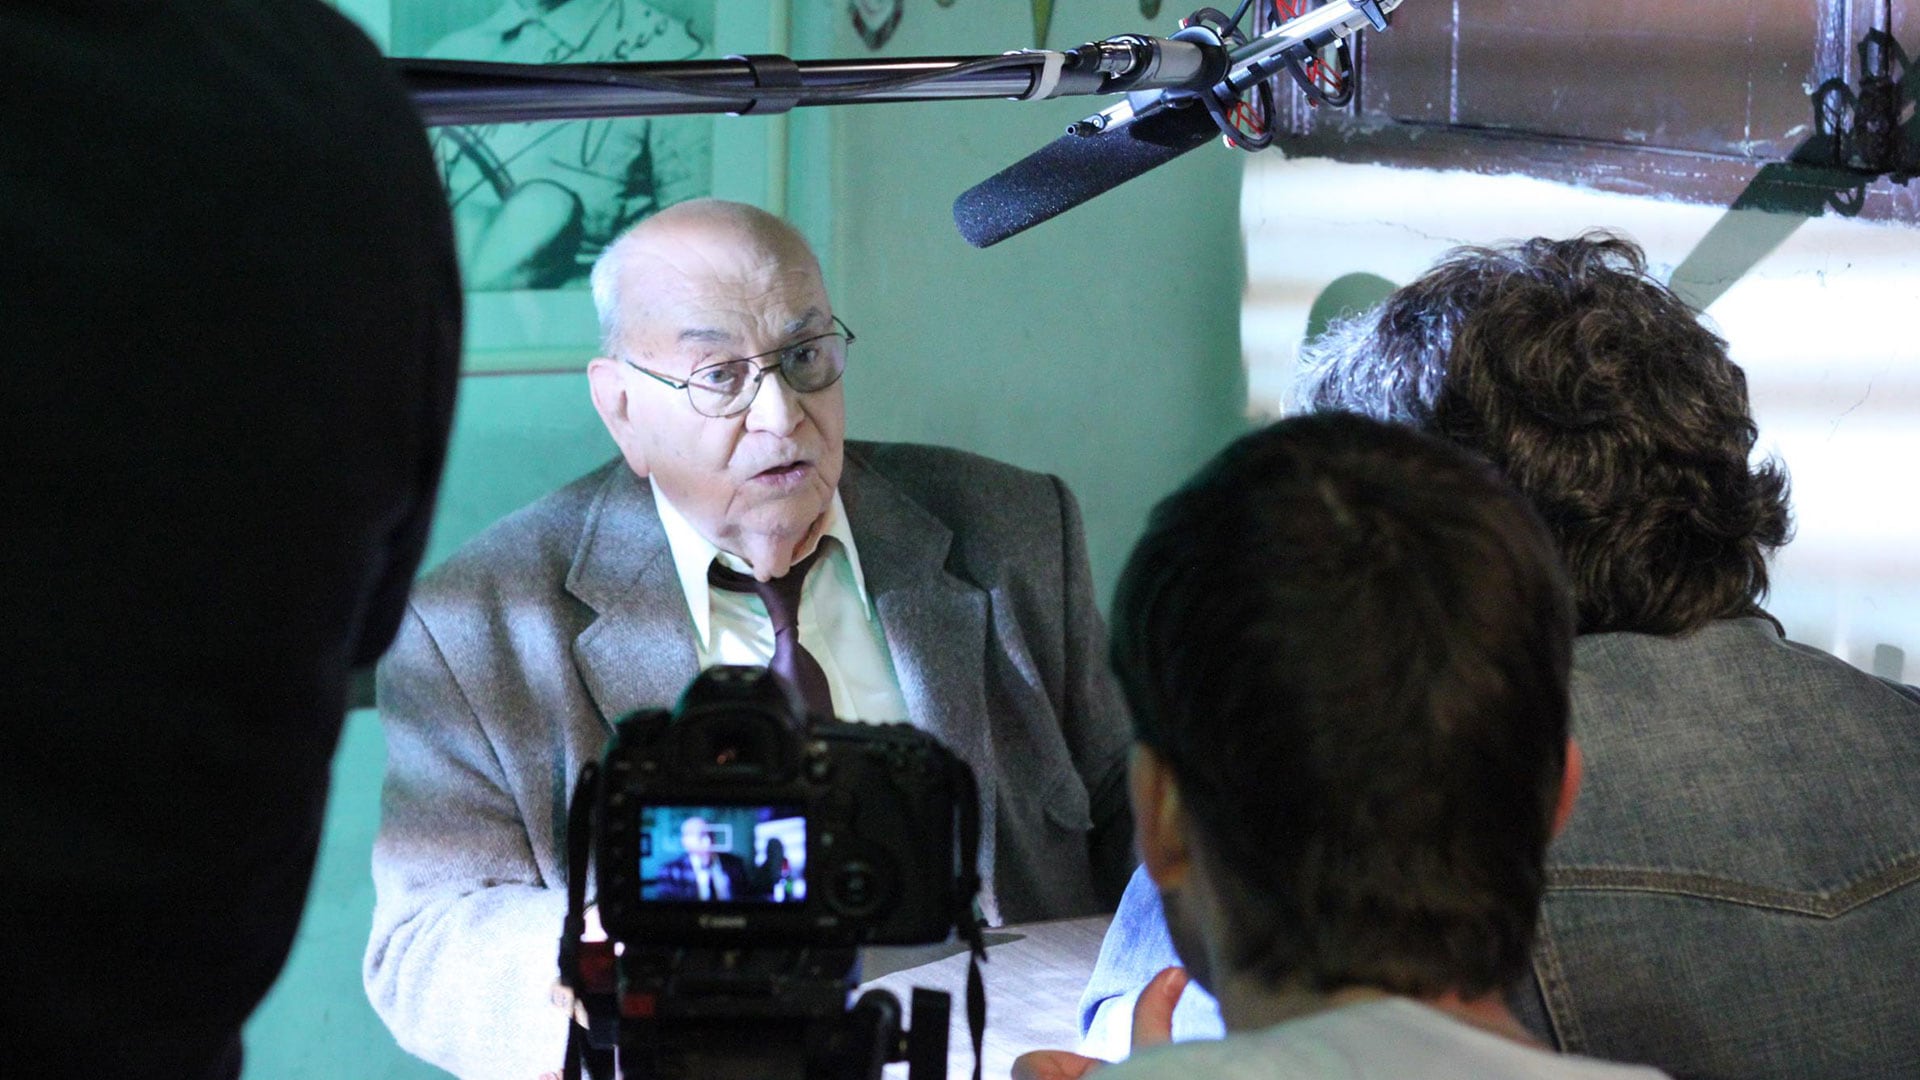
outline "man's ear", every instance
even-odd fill
[[[1143,866],[1158,888],[1163,891],[1183,886],[1191,867],[1192,855],[1187,839],[1187,821],[1176,778],[1165,760],[1150,747],[1135,743],[1129,762],[1129,781],[1136,842]]]
[[[624,370],[618,361],[605,357],[595,357],[587,366],[592,401],[606,428],[634,473],[639,476],[648,476],[644,454],[631,414]]]
[[[1583,754],[1577,741],[1569,736],[1566,749],[1565,761],[1559,794],[1553,815],[1550,835],[1557,837],[1565,826],[1571,815],[1583,780],[1584,768]]]

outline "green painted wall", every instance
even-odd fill
[[[948,209],[958,192],[1058,135],[1065,123],[1105,104],[1085,100],[1048,103],[974,102],[849,107],[717,121],[715,191],[783,206],[820,248],[837,310],[860,334],[846,385],[853,437],[941,442],[1061,475],[1081,498],[1096,581],[1103,597],[1151,503],[1244,426],[1238,319],[1242,272],[1237,218],[1240,161],[1222,149],[1203,150],[1034,231],[981,253],[958,239]],[[403,1080],[444,1075],[400,1052],[365,1002],[358,975],[373,899],[367,870],[384,750],[375,715],[351,713],[336,763],[325,844],[303,927],[287,970],[248,1028],[247,1080]],[[436,562],[491,521],[606,459],[612,448],[587,400],[585,378],[576,369],[532,374],[470,374],[463,380],[449,462],[428,562]],[[909,0],[887,55],[993,53],[1034,43],[1029,5],[1023,0],[972,0],[943,8],[928,0]],[[744,0],[720,0],[722,21],[735,20],[734,32],[800,58],[873,55],[853,32],[841,0],[795,0],[788,39],[778,12]],[[1067,44],[1148,26],[1133,0],[1083,0],[1055,13],[1049,44]],[[385,41],[384,24],[403,0],[348,0],[341,4]],[[580,340],[591,340],[590,308],[577,306]]]
[[[1242,276],[1238,221],[1239,154],[1208,147],[985,252],[968,247],[951,224],[951,203],[957,194],[1061,134],[1065,124],[1111,103],[1108,99],[1046,102],[977,101],[844,107],[793,114],[791,213],[827,251],[829,282],[836,308],[860,334],[858,368],[848,374],[850,422],[854,436],[951,444],[1064,477],[1082,501],[1096,580],[1104,597],[1150,505],[1242,427],[1244,400],[1238,318]],[[1034,43],[1027,0],[972,0],[949,7],[907,0],[904,17],[883,55],[991,54]],[[1083,0],[1056,7],[1048,45],[1061,46],[1144,28],[1136,0]],[[792,46],[798,56],[873,56],[853,31],[841,3],[797,3]]]

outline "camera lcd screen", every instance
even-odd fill
[[[644,805],[639,812],[639,856],[640,900],[647,902],[753,905],[801,902],[806,897],[806,818],[800,805]]]

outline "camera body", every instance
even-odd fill
[[[721,666],[707,670],[691,684],[675,710],[638,712],[620,721],[604,760],[594,830],[600,918],[611,940],[628,944],[720,949],[821,949],[943,942],[969,910],[978,881],[961,839],[978,812],[971,773],[945,746],[907,724],[808,723],[783,686],[763,668]]]
[[[898,999],[878,989],[847,1006],[859,976],[858,945],[942,943],[957,928],[965,931],[977,958],[982,947],[972,903],[978,891],[978,794],[970,769],[937,741],[906,724],[858,724],[808,717],[785,686],[764,668],[720,666],[701,673],[673,710],[643,710],[620,721],[602,761],[584,767],[569,814],[569,910],[560,948],[561,980],[585,1011],[587,1030],[573,1030],[567,1075],[638,1080],[810,1080],[879,1077],[883,1062],[906,1058],[913,1080],[944,1078],[949,1001],[944,994],[915,990],[912,1031],[903,1033]],[[604,941],[582,942],[588,863],[595,868]]]

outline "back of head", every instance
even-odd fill
[[[1531,500],[1559,542],[1576,591],[1581,632],[1626,631],[1679,634],[1718,618],[1757,613],[1767,585],[1766,557],[1788,538],[1787,482],[1778,464],[1750,462],[1757,432],[1749,411],[1745,379],[1719,339],[1678,296],[1648,275],[1641,250],[1625,239],[1596,233],[1567,240],[1536,239],[1498,248],[1457,248],[1418,280],[1394,292],[1374,314],[1338,326],[1306,349],[1306,380],[1300,398],[1307,407],[1345,409],[1413,425],[1483,454]]]
[[[1288,419],[1238,441],[1156,509],[1123,574],[1115,602],[1112,659],[1135,718],[1137,737],[1168,762],[1231,912],[1229,964],[1274,985],[1371,986],[1414,995],[1499,989],[1525,971],[1565,752],[1572,611],[1551,541],[1524,502],[1473,456],[1411,431],[1346,414]]]
[[[9,373],[0,502],[9,507],[8,554],[0,563],[0,602],[12,613],[0,635],[11,668],[0,709],[19,718],[0,768],[10,840],[0,860],[0,924],[23,928],[0,954],[9,979],[8,1059],[16,1073],[178,1078],[238,1074],[240,1024],[277,975],[303,906],[353,665],[374,661],[395,635],[427,536],[458,376],[462,303],[450,214],[420,119],[379,51],[342,15],[317,1],[150,3],[13,0],[0,6],[0,65],[11,87],[0,108],[0,325],[7,326]],[[143,988],[137,1008],[111,1003],[119,986]]]

